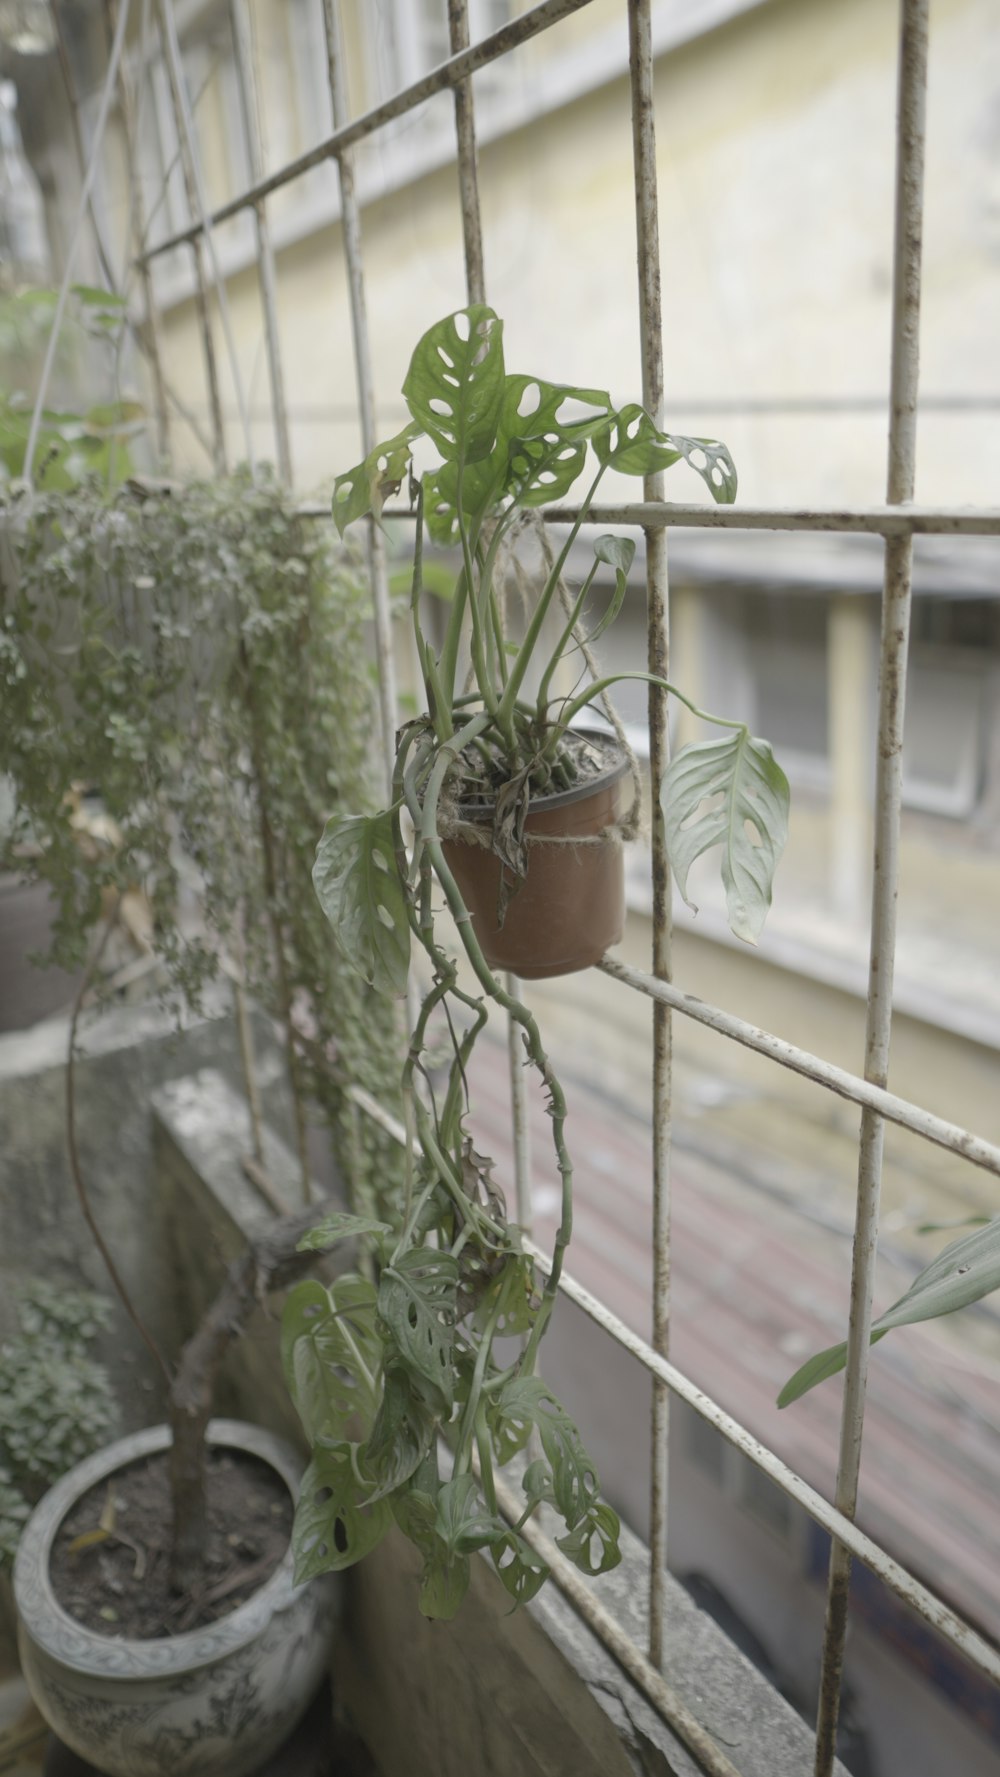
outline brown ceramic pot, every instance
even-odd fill
[[[487,846],[453,837],[444,841],[443,850],[472,918],[473,931],[489,965],[531,980],[568,974],[595,964],[623,935],[625,909],[623,848],[616,836],[602,844],[528,844],[528,875],[518,884],[509,870],[506,877],[512,890],[502,928],[497,920],[501,862]],[[606,752],[607,764],[599,775],[570,790],[532,799],[524,834],[590,839],[616,824],[621,815],[622,781],[629,771],[628,761],[614,737],[588,730],[588,738]],[[461,804],[462,820],[489,829],[493,816],[492,804]]]

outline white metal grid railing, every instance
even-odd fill
[[[832,1544],[815,1759],[817,1777],[832,1771],[853,1557],[866,1563],[993,1682],[1000,1682],[1000,1654],[855,1525],[885,1121],[890,1121],[998,1175],[1000,1148],[887,1091],[913,535],[999,535],[1000,511],[913,506],[928,0],[901,0],[888,477],[885,505],[833,511],[665,504],[657,477],[646,482],[643,501],[591,510],[590,524],[638,524],[646,536],[649,671],[666,676],[669,666],[666,531],[676,528],[870,533],[884,541],[873,897],[864,1076],[855,1076],[724,1011],[677,991],[670,982],[670,884],[659,810],[653,828],[653,952],[649,974],[608,959],[601,965],[609,977],[653,1000],[653,1338],[644,1342],[572,1278],[563,1276],[560,1288],[649,1370],[653,1391],[649,1647],[643,1653],[608,1614],[595,1592],[530,1525],[559,1583],[703,1764],[715,1777],[734,1777],[730,1758],[667,1685],[661,1673],[667,1512],[667,1410],[670,1394],[678,1394],[831,1533]],[[857,1212],[840,1457],[833,1505],[806,1484],[669,1362],[669,1191],[671,1020],[676,1011],[861,1107]],[[185,244],[192,251],[216,461],[225,461],[225,446],[202,252],[217,224],[249,210],[256,218],[261,296],[278,463],[287,475],[290,457],[266,199],[325,161],[337,162],[363,442],[367,453],[375,443],[371,358],[365,307],[361,230],[351,157],[353,148],[439,91],[454,92],[457,160],[469,301],[486,300],[471,75],[591,2],[587,0],[545,0],[470,48],[466,0],[448,0],[451,58],[424,78],[354,120],[346,116],[339,0],[323,0],[334,130],[323,142],[263,177],[254,131],[254,68],[243,0],[230,0],[248,158],[254,184],[208,216],[201,201],[196,165],[186,169],[192,222],[141,256],[159,416],[165,415],[149,270],[153,258]],[[646,407],[660,423],[663,385],[650,0],[621,0],[628,24],[643,392]],[[396,716],[386,566],[381,534],[370,524],[369,555],[375,599],[382,724],[387,759],[391,759]],[[530,1186],[520,1059],[512,1046],[511,1082],[519,1213],[528,1220]],[[666,767],[666,696],[654,688],[649,698],[650,760],[654,782]],[[176,62],[171,0],[155,0],[168,69]],[[170,82],[185,159],[194,157],[183,92],[177,79]],[[402,1130],[360,1091],[360,1107],[402,1139]],[[552,507],[543,515],[549,523],[570,520],[573,509]]]

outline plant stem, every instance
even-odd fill
[[[549,574],[512,666],[498,714],[500,720],[509,719],[529,665],[570,550],[589,511],[605,469],[602,463],[586,495],[568,536]]]
[[[118,1298],[160,1371],[169,1392],[173,1380],[170,1370],[158,1345],[142,1319],[120,1274],[93,1213],[81,1168],[76,1129],[76,1087],[75,1064],[77,1031],[84,999],[91,985],[118,917],[122,896],[120,891],[100,941],[88,965],[74,1002],[69,1031],[66,1078],[66,1132],[68,1157],[71,1177],[84,1219],[100,1254]]]

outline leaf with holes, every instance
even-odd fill
[[[388,1224],[374,1218],[341,1212],[336,1212],[326,1217],[314,1228],[301,1237],[297,1244],[296,1251],[325,1251],[343,1239],[370,1234],[387,1234],[391,1231]]]
[[[670,440],[691,468],[702,477],[717,504],[731,504],[735,501],[738,488],[737,471],[727,447],[719,441],[702,438],[690,438],[673,434]]]
[[[511,441],[507,489],[517,506],[532,508],[563,498],[578,478],[586,460],[587,442],[567,440],[556,431]]]
[[[457,463],[451,460],[423,477],[424,514],[428,532],[433,541],[445,545],[456,542],[459,538],[458,505],[459,471]],[[464,466],[461,478],[463,516],[469,521],[474,522],[492,509],[501,498],[507,465],[506,446],[481,460]]]
[[[548,1578],[551,1569],[517,1531],[509,1529],[503,1539],[491,1545],[490,1554],[499,1577],[517,1605],[529,1602],[537,1593]]]
[[[505,385],[502,337],[503,324],[491,308],[478,303],[443,319],[425,333],[415,349],[402,390],[415,423],[431,437],[444,459],[464,465],[488,458],[495,445]]]
[[[436,1497],[421,1486],[413,1485],[392,1499],[392,1511],[398,1526],[419,1551],[424,1562],[418,1603],[421,1614],[432,1620],[451,1620],[460,1608],[470,1584],[470,1564],[467,1557],[451,1555],[439,1536],[436,1526],[437,1508]],[[422,1481],[422,1469],[415,1478]]]
[[[456,1296],[459,1273],[458,1261],[450,1254],[423,1247],[409,1249],[392,1265],[384,1267],[378,1289],[378,1312],[392,1336],[402,1361],[430,1383],[450,1411],[454,1398],[453,1365],[456,1313]]]
[[[495,1514],[488,1511],[480,1499],[477,1482],[471,1474],[463,1474],[452,1479],[441,1487],[438,1495],[435,1528],[438,1536],[450,1555],[469,1555],[506,1537],[507,1524]]]
[[[527,1332],[533,1324],[539,1304],[533,1259],[525,1253],[511,1253],[505,1257],[499,1276],[484,1292],[475,1310],[475,1326],[482,1331],[496,1313],[496,1334],[501,1337],[515,1336]]]
[[[370,513],[380,517],[385,500],[396,493],[408,471],[412,455],[411,442],[421,435],[421,427],[411,422],[392,438],[380,444],[359,464],[335,479],[332,503],[332,515],[342,538],[349,524]]]
[[[908,1291],[871,1324],[871,1344],[878,1341],[894,1328],[923,1322],[958,1311],[1000,1288],[1000,1216],[983,1227],[949,1244],[916,1278]],[[820,1382],[840,1372],[846,1363],[846,1341],[813,1356],[795,1373],[779,1394],[777,1405],[782,1408],[800,1398]]]
[[[577,1526],[599,1494],[599,1481],[596,1468],[582,1444],[579,1431],[563,1407],[539,1377],[513,1377],[504,1385],[486,1414],[498,1462],[502,1466],[527,1443],[532,1427],[537,1427],[551,1474],[551,1491],[554,1502],[570,1531]]]
[[[574,1528],[563,1536],[556,1538],[557,1545],[582,1572],[593,1577],[609,1571],[621,1563],[619,1540],[621,1527],[619,1517],[607,1503],[596,1499]]]
[[[345,958],[373,988],[398,997],[405,994],[409,968],[410,936],[405,889],[397,870],[391,814],[387,811],[373,816],[336,817],[327,824],[319,844],[312,876],[318,898]]]
[[[375,1326],[376,1291],[368,1281],[348,1273],[328,1289],[316,1279],[307,1279],[290,1290],[282,1315],[281,1354],[287,1386],[311,1444],[322,1438],[341,1438],[355,1422],[366,1436],[370,1433],[378,1407],[377,1380],[383,1348]]]
[[[687,894],[688,871],[697,857],[716,846],[722,847],[721,873],[726,893],[728,920],[733,933],[751,944],[757,942],[771,903],[773,878],[787,838],[789,786],[767,743],[742,728],[719,740],[684,747],[673,759],[664,777],[661,793],[668,853],[680,892],[687,905],[695,909]]]
[[[606,424],[611,408],[611,399],[608,391],[553,383],[523,374],[513,374],[506,377],[499,430],[500,436],[508,440],[538,437],[553,433],[569,442],[584,441]],[[591,410],[583,413],[566,411],[570,408]]]
[[[411,1478],[428,1454],[437,1428],[437,1420],[425,1401],[414,1391],[408,1373],[397,1363],[390,1363],[385,1369],[382,1397],[370,1437],[362,1452],[363,1471],[372,1478],[373,1489],[368,1498],[373,1501],[386,1496]]]
[[[391,1526],[394,1518],[386,1500],[369,1503],[366,1498],[367,1485],[357,1472],[357,1446],[342,1442],[316,1451],[302,1479],[291,1539],[294,1562],[294,1583],[298,1585],[322,1573],[341,1571],[355,1564],[376,1547]]]
[[[613,414],[594,434],[594,449],[599,461],[607,467],[629,475],[648,475],[665,469],[680,460],[681,452],[669,435],[660,431],[644,407],[631,402]]]

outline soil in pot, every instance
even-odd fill
[[[220,1619],[246,1601],[272,1576],[289,1547],[294,1507],[285,1484],[269,1465],[249,1455],[225,1449],[208,1450],[207,1502],[209,1534],[202,1586],[196,1595],[179,1597],[168,1586],[168,1567],[171,1515],[168,1458],[163,1452],[129,1465],[82,1496],[64,1519],[51,1549],[50,1584],[64,1610],[95,1633],[144,1640],[184,1633]]]
[[[625,909],[623,848],[618,826],[622,812],[623,784],[630,763],[613,737],[592,731],[577,731],[566,738],[577,744],[579,781],[569,790],[532,797],[524,826],[528,873],[519,881],[488,845],[494,817],[493,805],[462,799],[457,810],[461,823],[481,831],[483,843],[457,834],[444,839],[444,851],[472,919],[473,930],[488,963],[528,979],[553,977],[589,967],[622,938]]]

